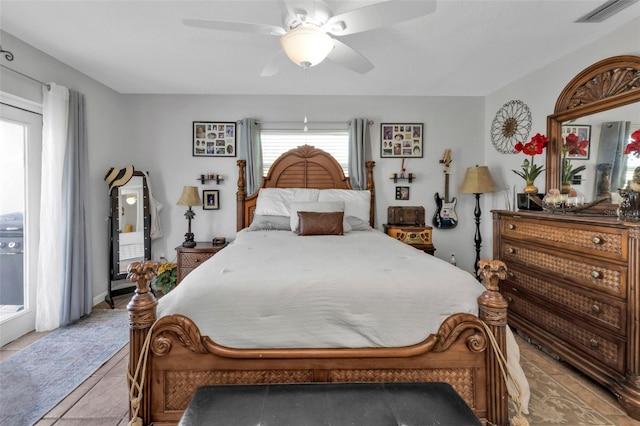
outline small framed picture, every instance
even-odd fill
[[[571,124],[569,125],[563,125],[562,129],[563,149],[568,149],[567,154],[568,159],[586,160],[589,159],[590,153],[590,143],[591,125],[585,125]]]
[[[219,203],[219,190],[203,190],[202,194],[203,206],[203,210],[217,210],[220,208]]]
[[[397,187],[396,188],[396,200],[409,200],[409,193],[410,188],[407,186],[399,186]]]
[[[381,158],[394,158],[398,157],[407,158],[423,158],[423,123],[381,123]]]
[[[193,121],[193,139],[192,156],[217,157],[236,157],[236,123],[232,122],[209,122]]]

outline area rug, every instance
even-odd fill
[[[525,415],[531,426],[558,425],[576,426],[581,425],[611,425],[611,422],[573,392],[567,388],[526,358],[522,356],[521,364],[529,382],[531,393],[529,408],[529,414]],[[513,418],[515,412],[511,403],[508,417]]]
[[[129,330],[126,310],[94,310],[90,315],[72,324],[58,329],[6,359],[0,363],[0,425],[32,425],[53,408],[123,347],[128,342]]]

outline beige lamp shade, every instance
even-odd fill
[[[194,186],[184,186],[183,192],[180,198],[176,204],[186,206],[195,206],[203,204],[199,195],[198,188]]]
[[[283,35],[280,40],[281,45],[289,59],[298,65],[305,67],[310,67],[318,64],[324,60],[334,47],[334,40],[326,33],[319,28],[312,25],[300,25]]]
[[[476,166],[467,168],[463,182],[459,190],[460,193],[480,194],[485,193],[495,192],[497,189],[487,166]]]

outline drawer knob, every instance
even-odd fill
[[[595,339],[591,339],[589,342],[589,344],[592,348],[596,348],[598,347],[598,343]]]
[[[594,314],[599,314],[601,312],[601,308],[596,304],[594,304],[591,309]]]
[[[590,274],[592,278],[596,279],[600,279],[602,278],[602,274],[601,272],[596,270],[592,270]]]
[[[507,303],[510,305],[512,304],[513,300],[513,298],[511,296],[507,295],[506,298]]]
[[[602,244],[603,242],[602,238],[601,238],[597,236],[593,236],[591,240],[593,244],[599,245],[597,244]]]
[[[509,224],[508,225],[508,229],[510,230],[514,230],[516,227],[516,225],[511,223]]]
[[[508,254],[515,254],[515,249],[513,248],[508,248],[507,251]]]

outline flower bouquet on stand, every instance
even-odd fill
[[[157,276],[155,281],[156,287],[160,288],[165,295],[172,290],[176,286],[177,280],[177,267],[176,263],[165,260],[159,264],[157,271]]]
[[[580,141],[579,137],[574,133],[571,133],[566,136],[562,149],[561,191],[564,194],[569,194],[570,197],[576,197],[575,191],[572,192],[571,186],[576,174],[582,172],[587,168],[584,165],[574,168],[568,156],[570,154],[577,154],[586,156],[586,148],[590,142],[587,140]]]
[[[640,220],[640,166],[635,168],[632,178],[624,189],[619,189],[619,193],[622,197],[618,211],[618,215],[621,219],[632,220]],[[631,134],[631,141],[626,147],[624,153],[626,155],[632,155],[640,159],[640,130],[637,130]]]
[[[530,202],[529,194],[540,197],[544,194],[538,194],[538,189],[535,185],[535,181],[540,174],[544,171],[544,166],[540,165],[536,165],[534,159],[536,155],[542,154],[548,143],[549,139],[545,136],[538,133],[527,143],[518,142],[514,147],[516,153],[523,153],[532,159],[525,158],[520,171],[516,170],[511,170],[516,174],[525,180],[525,186],[522,193],[517,195],[517,200],[518,208],[522,210],[541,210],[540,206],[534,203]]]

